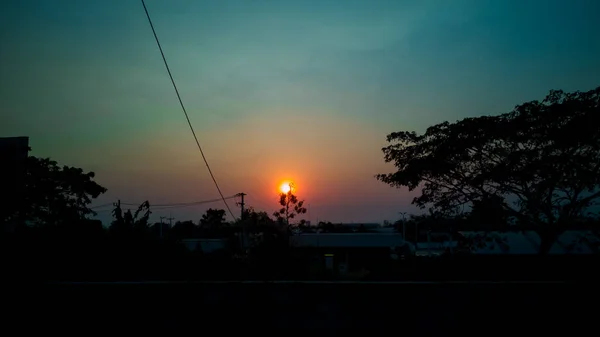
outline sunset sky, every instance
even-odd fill
[[[543,98],[550,89],[587,90],[600,86],[600,0],[555,1],[477,0],[434,1],[374,0],[271,0],[146,0],[147,5],[197,135],[225,196],[246,192],[248,205],[272,213],[277,207],[277,188],[284,179],[296,182],[298,196],[309,204],[308,221],[380,222],[399,218],[398,212],[415,210],[409,205],[414,194],[376,182],[373,176],[393,169],[384,163],[381,149],[389,132],[404,130],[422,131],[431,124],[472,116],[505,113],[521,102]],[[109,189],[95,204],[116,201],[139,203],[146,199],[155,204],[199,201],[218,197],[178,103],[139,0],[5,0],[0,3],[0,136],[29,136],[33,156],[50,156],[61,163],[95,171],[99,183]],[[177,220],[198,219],[208,206],[223,208],[222,202],[204,206],[170,210]],[[156,210],[154,220],[170,211]],[[107,221],[110,215],[106,210],[98,216]],[[231,209],[237,214],[240,209],[230,200]]]

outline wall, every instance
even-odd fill
[[[4,298],[8,311],[4,328],[8,331],[13,325],[25,334],[32,325],[42,326],[46,332],[74,330],[81,334],[81,327],[121,330],[132,328],[140,335],[143,329],[153,330],[162,329],[169,333],[216,329],[247,333],[276,331],[283,335],[305,329],[344,328],[366,329],[372,335],[395,333],[410,336],[422,335],[437,336],[482,334],[481,327],[493,326],[496,333],[504,334],[503,329],[515,332],[531,328],[543,335],[550,327],[554,331],[567,331],[571,334],[594,331],[597,320],[593,319],[595,312],[589,305],[599,298],[596,285],[542,284],[493,284],[473,282],[468,284],[422,283],[391,283],[263,282],[183,283],[148,284],[32,285],[25,287],[16,287]],[[60,302],[60,310],[55,309]]]
[[[191,251],[200,250],[205,253],[209,253],[217,251],[226,248],[227,243],[227,239],[187,239],[182,241],[186,248]]]

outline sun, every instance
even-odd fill
[[[293,190],[293,185],[291,182],[287,181],[285,182],[283,182],[279,187],[280,192],[286,194]]]

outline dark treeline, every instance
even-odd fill
[[[231,223],[224,222],[224,210],[209,209],[198,222],[180,221],[170,227],[162,223],[148,223],[151,212],[149,203],[145,202],[134,212],[129,210],[123,211],[118,201],[113,211],[114,221],[106,228],[100,221],[86,219],[48,224],[18,225],[3,233],[2,240],[5,256],[10,256],[10,267],[16,277],[22,276],[28,278],[32,276],[53,280],[109,280],[185,279],[190,278],[213,279],[239,279],[248,277],[248,264],[261,269],[260,264],[249,262],[247,251],[242,248],[243,232],[247,233],[247,241],[252,241],[252,257],[259,257],[260,262],[269,262],[275,258],[284,259],[287,235],[276,222],[267,217],[260,219],[267,214],[248,210],[244,220]],[[219,240],[219,247],[205,252],[200,246],[188,247],[186,239],[193,243],[203,240]]]
[[[586,92],[551,91],[544,100],[525,103],[506,114],[463,119],[454,123],[445,122],[429,127],[424,134],[404,131],[388,134],[389,146],[383,148],[384,160],[395,165],[395,172],[376,175],[377,179],[391,186],[420,191],[412,203],[424,210],[424,214],[401,219],[392,225],[410,241],[421,241],[422,233],[443,232],[460,244],[453,254],[436,259],[420,258],[402,252],[399,260],[392,259],[389,251],[354,252],[366,272],[355,277],[362,279],[407,279],[422,278],[470,279],[485,278],[506,279],[590,277],[590,266],[597,253],[586,257],[552,256],[548,253],[566,231],[585,230],[598,237],[599,221],[595,211],[600,195],[600,87]],[[28,149],[15,156],[12,150],[2,152],[2,195],[0,217],[6,274],[15,279],[71,280],[194,279],[334,279],[341,277],[330,271],[318,257],[328,252],[292,247],[289,237],[300,232],[372,232],[367,226],[350,229],[326,221],[311,228],[301,217],[307,211],[292,190],[282,194],[273,214],[248,208],[237,221],[225,222],[225,210],[209,209],[200,219],[177,222],[171,228],[162,223],[150,223],[152,205],[147,200],[134,210],[124,209],[118,200],[114,204],[112,223],[106,226],[95,220],[91,202],[107,190],[94,180],[95,173],[60,165],[51,159],[28,156]],[[532,256],[483,256],[467,253],[493,239],[486,233],[518,230],[535,232],[540,239],[539,254]],[[478,231],[484,234],[466,239],[460,235],[460,231]]]
[[[256,280],[279,279],[302,280],[324,280],[347,279],[326,270],[321,261],[315,259],[318,253],[305,250],[299,251],[289,245],[289,235],[293,234],[280,223],[271,219],[263,212],[247,211],[245,220],[232,223],[223,222],[224,210],[209,209],[198,222],[184,221],[175,223],[172,228],[160,223],[147,224],[148,204],[144,203],[138,212],[124,212],[125,216],[115,219],[109,228],[94,219],[49,226],[19,226],[11,233],[5,233],[2,244],[9,259],[5,266],[11,278],[25,280],[98,281],[155,280]],[[553,279],[596,279],[595,273],[586,266],[597,262],[597,256],[491,256],[467,254],[454,254],[436,258],[407,256],[401,260],[394,260],[387,254],[361,252],[364,256],[364,266],[370,273],[358,278],[365,280],[435,280],[511,279],[526,280]],[[186,246],[185,240],[218,239],[223,243],[222,248],[206,252]],[[418,218],[424,228],[430,220],[431,228],[448,229],[437,218],[423,216]],[[316,227],[325,232],[335,233],[335,225],[323,223]],[[461,241],[459,248],[468,249],[473,242]],[[246,250],[242,241],[245,232],[247,237]],[[119,214],[118,205],[114,213]]]

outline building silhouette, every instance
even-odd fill
[[[29,137],[2,137],[0,140],[0,206],[0,220],[4,230],[10,230],[14,229],[14,223],[15,219],[12,217],[23,203],[23,199],[25,195],[26,166],[29,149]]]

